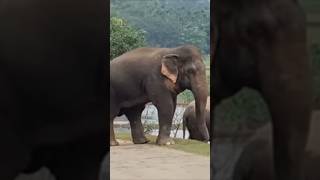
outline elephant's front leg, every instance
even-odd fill
[[[144,130],[143,126],[141,122],[141,114],[144,108],[144,104],[129,108],[124,111],[124,112],[128,119],[130,123],[132,137],[133,139],[133,143],[136,144],[143,144],[149,142],[149,140],[145,137],[144,132]]]
[[[268,102],[273,121],[273,132],[274,148],[275,162],[276,172],[278,179],[300,180],[304,179],[303,160],[304,150],[307,141],[309,128],[309,122],[310,114],[309,110],[310,106],[306,103],[307,99],[303,100],[304,96],[300,95],[302,97],[295,97],[296,103],[291,101],[294,97],[290,97],[284,93],[283,93],[282,97],[274,98],[269,97]]]
[[[310,85],[308,80],[302,74],[288,73],[270,73],[270,75],[262,81],[264,86],[263,89],[263,95],[269,107],[273,124],[273,137],[275,165],[275,170],[277,179],[301,180],[305,179],[304,175],[303,158],[308,136],[311,110],[311,106]],[[300,64],[301,72],[307,73],[306,71]],[[294,72],[300,72],[297,67]],[[290,64],[292,59],[291,58],[288,64]],[[279,58],[279,62],[283,60]]]
[[[164,99],[160,100],[155,104],[158,110],[159,128],[159,134],[157,138],[156,143],[159,145],[166,145],[173,144],[172,140],[171,142],[170,139],[170,135],[171,131],[172,121],[174,114],[176,102],[175,101],[176,98],[169,97]]]

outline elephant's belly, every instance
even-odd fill
[[[138,97],[127,99],[121,102],[120,107],[123,108],[129,108],[134,106],[148,103],[150,101],[148,97],[146,96],[141,96],[143,97]]]

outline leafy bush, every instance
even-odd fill
[[[126,52],[136,48],[145,46],[146,45],[145,41],[144,34],[142,31],[132,27],[128,25],[127,21],[122,18],[116,17],[111,17],[110,22],[110,58],[111,60],[121,55]]]

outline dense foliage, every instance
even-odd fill
[[[122,18],[115,17],[111,17],[110,22],[110,58],[111,60],[120,55],[128,51],[136,48],[145,46],[145,40],[144,35],[142,31],[132,27],[128,25],[127,21]]]
[[[200,48],[204,53],[208,54],[209,52],[210,21],[209,2],[208,0],[196,0],[196,4],[194,0],[174,0],[176,1],[168,0],[111,0],[111,14],[122,17],[128,20],[129,24],[144,30],[146,39],[149,46],[158,47],[173,47],[185,44],[192,44]]]

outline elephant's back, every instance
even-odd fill
[[[127,75],[135,78],[138,79],[148,76],[153,72],[150,71],[156,71],[158,67],[159,69],[160,67],[161,61],[160,57],[163,53],[163,49],[161,48],[139,48],[128,52],[114,59],[110,62],[110,72],[111,77],[117,74],[120,76]],[[137,77],[137,76],[141,76],[142,77]]]
[[[165,53],[168,49],[169,48],[159,48],[141,47],[143,48],[138,48],[127,52],[113,59],[110,64],[112,66],[116,66],[114,65],[120,64],[124,62],[128,63],[138,61],[142,62],[147,61],[161,59],[158,57]]]
[[[110,63],[110,82],[117,84],[125,84],[130,81],[132,82],[136,82],[136,84],[141,84],[144,79],[160,72],[161,62],[161,58],[160,58],[163,54],[167,52],[167,48],[139,48],[128,52],[114,59]],[[122,80],[124,82],[118,82]]]

